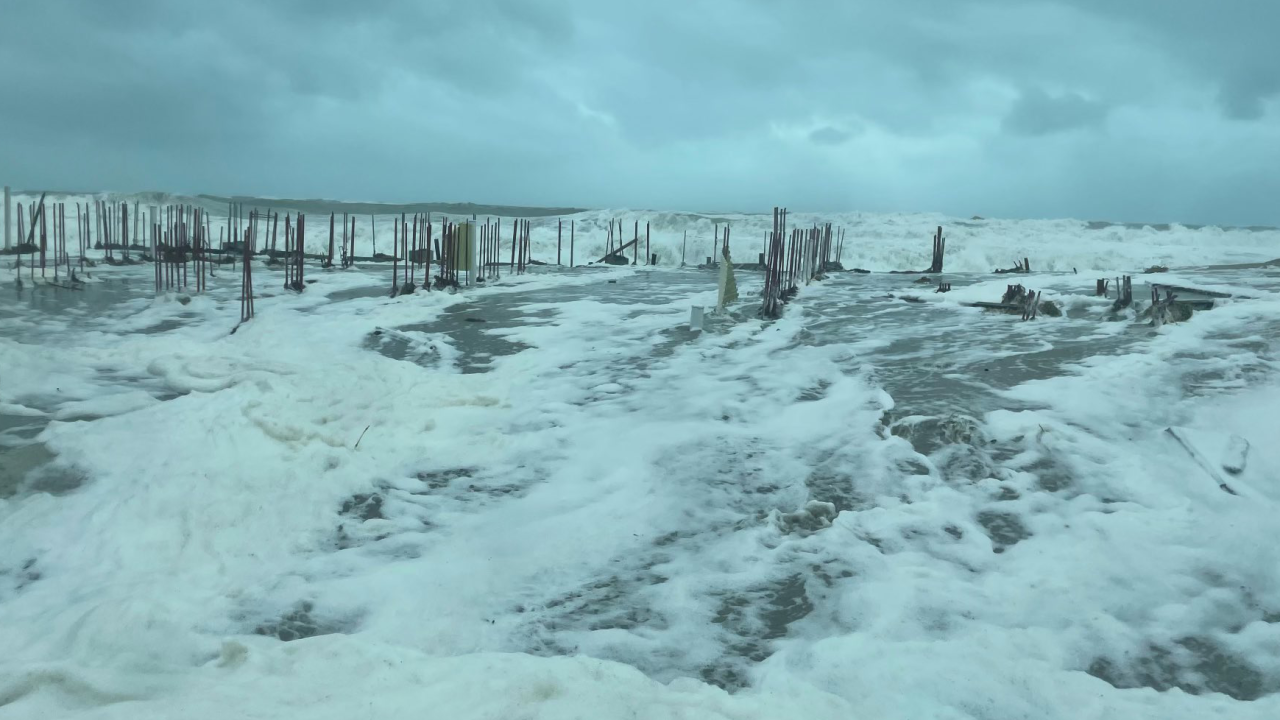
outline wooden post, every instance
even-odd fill
[[[646,254],[649,258],[650,261],[649,264],[652,265],[656,264],[653,259],[653,256],[650,251],[650,224],[647,220],[646,225]]]
[[[243,252],[241,311],[241,322],[248,322],[253,316],[252,258],[252,239],[248,230],[244,239]],[[251,228],[256,222],[256,211],[250,215],[250,222]]]
[[[372,249],[372,257],[376,258],[376,216],[371,213],[371,227]]]
[[[442,246],[446,229],[448,224],[447,218],[442,221],[441,228],[442,232],[440,237],[433,240],[434,245],[435,257],[443,263],[444,252]],[[442,272],[443,274],[443,265],[441,265]]]
[[[633,250],[633,265],[638,264],[638,219],[634,223],[633,241],[634,243]]]
[[[4,249],[8,250],[12,248],[11,227],[11,186],[5,185],[3,190],[4,204]],[[77,213],[79,209],[79,205],[77,203]]]
[[[38,220],[38,211],[34,205],[29,208],[30,226],[28,230],[28,236],[26,244],[32,247],[29,265],[30,277],[34,282],[35,258],[35,247],[33,241],[35,231]]]
[[[64,263],[66,263],[68,275],[71,273],[71,267],[70,256],[67,249],[66,214],[65,203],[60,203],[60,212],[61,216],[60,223],[61,249]]]
[[[942,233],[942,229],[939,225],[933,238],[932,262],[929,271],[931,273],[940,273],[942,270],[942,255],[941,251]]]
[[[412,246],[408,256],[410,272],[409,277],[409,285],[415,284],[416,274],[416,267],[417,261],[415,257],[418,245],[419,216],[415,214],[412,230]]]
[[[335,213],[331,211],[330,224],[330,233],[326,266],[331,267],[333,266],[335,234]]]
[[[163,251],[157,231],[157,223],[153,213],[152,219],[151,238],[155,287],[155,291],[158,295],[162,291],[163,268],[163,259],[162,255]]]
[[[448,286],[448,276],[445,262],[446,258],[448,231],[448,221],[444,218],[441,225],[441,235],[436,246],[436,254],[439,265],[439,279],[442,287]]]
[[[40,267],[42,276],[45,276],[46,266],[47,244],[47,229],[46,214],[42,198],[38,213],[40,229],[39,258]]]
[[[54,230],[53,251],[53,265],[55,272],[55,282],[59,281],[60,273],[60,257],[59,253],[60,239],[59,219],[61,207],[61,203],[55,203],[54,208],[55,213],[53,219]]]
[[[305,215],[300,213],[298,217],[295,232],[296,266],[296,270],[294,274],[294,282],[297,290],[301,292],[304,288],[305,223]]]
[[[24,237],[27,233],[24,232],[23,214],[23,205],[19,202],[17,217],[18,239],[19,245],[28,244],[30,239],[24,241]],[[17,262],[17,273],[20,280],[21,260],[20,253]],[[32,275],[34,279],[34,265],[32,261],[30,264]],[[32,225],[34,228],[34,221]]]
[[[211,213],[203,213],[205,221],[205,232],[202,244],[202,253],[206,255],[211,247],[212,231],[212,224]],[[213,277],[213,272],[208,262],[207,256],[202,255],[202,260],[201,265],[206,277]]]
[[[563,221],[558,219],[557,238],[557,266],[561,265],[561,253]]]
[[[510,270],[514,273],[516,269],[516,254],[518,235],[518,229],[519,221],[514,219],[513,220],[512,249],[511,253]]]
[[[570,267],[573,268],[574,266],[574,255],[575,225],[575,221],[571,219],[571,230]]]
[[[681,267],[684,267],[686,263],[685,264],[687,245],[687,228],[683,235],[682,246]],[[762,255],[763,258],[763,252]]]
[[[293,261],[291,253],[292,243],[292,226],[291,215],[286,214],[285,227],[285,243],[284,247],[285,259],[285,272],[284,285],[285,289],[289,289],[292,277],[293,265]]]

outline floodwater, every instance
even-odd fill
[[[575,463],[573,435],[600,427],[632,432],[646,451],[631,458],[622,439],[607,449],[639,467],[656,518],[605,559],[582,570],[482,588],[494,614],[484,637],[498,649],[548,655],[584,653],[632,664],[659,680],[689,675],[734,691],[748,686],[763,663],[785,649],[856,631],[867,619],[848,609],[859,583],[879,562],[924,555],[921,574],[963,567],[960,579],[1002,573],[952,549],[978,533],[992,556],[1009,556],[1036,540],[1046,514],[1068,514],[1088,482],[1079,463],[1060,451],[1031,453],[1027,439],[1002,436],[991,415],[1042,409],[1046,401],[1014,392],[1097,363],[1145,354],[1161,334],[1141,317],[1141,279],[1134,280],[1138,307],[1118,314],[1090,292],[1093,279],[1062,274],[1010,279],[950,273],[919,284],[916,276],[842,273],[804,288],[777,324],[755,318],[760,276],[739,272],[740,303],[709,318],[701,333],[686,327],[690,306],[714,304],[714,274],[693,270],[534,272],[566,278],[563,283],[461,292],[424,319],[407,311],[418,298],[390,298],[386,270],[373,269],[331,290],[322,275],[304,305],[287,305],[275,272],[262,271],[261,313],[380,313],[361,330],[365,352],[420,366],[422,372],[516,383],[495,425],[512,437],[538,437],[518,461],[421,471],[390,481],[397,467],[334,510],[343,520],[327,553],[341,554],[400,543],[375,561],[429,574],[443,538],[502,531],[503,515],[523,503],[552,507],[539,493]],[[150,276],[131,268],[106,272],[79,291],[29,284],[0,303],[3,336],[36,352],[82,334],[181,336],[194,343],[215,312],[231,327],[239,290],[224,277],[210,294],[157,315]],[[1150,637],[1145,655],[1123,658],[1099,651],[1079,668],[1117,688],[1144,687],[1254,699],[1280,688],[1280,677],[1192,627],[1183,637]],[[1274,374],[1280,317],[1214,328],[1198,342],[1169,351],[1171,397],[1179,401],[1260,384]],[[93,479],[61,465],[40,436],[65,406],[55,395],[11,392],[22,413],[0,406],[0,498],[67,493]],[[1023,281],[1055,289],[1066,304],[1063,315],[1027,320],[939,301],[932,289],[942,279],[959,295],[989,286],[996,302],[1003,282]],[[925,481],[947,485],[972,503],[971,526],[923,518],[910,529],[876,532],[876,519],[925,504],[910,488]],[[301,600],[278,618],[258,617],[245,631],[289,641],[325,633],[362,631],[356,616],[325,621],[321,601]],[[1255,270],[1183,272],[1179,281],[1234,286],[1257,297],[1280,292],[1280,274]],[[98,373],[98,392],[141,392],[162,403],[177,397],[142,366]],[[928,604],[930,638],[970,620],[928,599],[921,580],[909,601]],[[812,441],[787,439],[787,412],[813,427]],[[665,426],[709,427],[706,433],[657,441]],[[833,521],[844,512],[867,519],[864,525],[837,527]],[[553,404],[576,408],[577,415],[539,409]],[[589,496],[597,487],[585,481],[573,492]],[[584,521],[569,504],[565,523]]]

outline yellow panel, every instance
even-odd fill
[[[472,262],[471,254],[474,248],[473,238],[475,233],[475,225],[470,222],[463,222],[456,225],[453,269],[461,272],[470,271]]]

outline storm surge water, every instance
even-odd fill
[[[689,331],[690,306],[715,306],[715,274],[676,265],[706,260],[715,223],[732,222],[735,258],[762,246],[769,216],[595,211],[565,216],[564,262],[572,220],[579,263],[603,256],[607,222],[649,229],[658,267],[539,268],[488,287],[387,298],[383,267],[314,272],[305,293],[288,293],[265,266],[254,318],[234,332],[240,281],[228,272],[199,296],[154,295],[150,267],[98,267],[82,291],[5,283],[0,330],[0,717],[904,718],[1277,718],[1280,704],[1280,449],[1275,442],[1280,403],[1280,271],[1212,266],[1267,261],[1280,255],[1276,231],[1104,226],[1072,221],[955,220],[927,215],[792,216],[795,225],[828,221],[846,228],[844,266],[876,271],[927,267],[933,226],[946,227],[949,294],[922,290],[914,275],[839,273],[803,288],[778,321],[758,320],[759,275],[738,274],[740,302]],[[1172,267],[1159,281],[1229,291],[1219,306],[1157,329],[1140,312],[1094,296],[1094,280],[1154,265]],[[1009,281],[986,274],[1025,256],[1040,273],[1019,277],[1063,311],[1031,322],[966,306],[967,301],[998,300]],[[533,259],[554,263],[558,218],[533,220]],[[374,242],[367,218],[357,223],[358,254]]]

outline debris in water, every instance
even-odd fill
[[[1169,426],[1166,431],[1186,452],[1214,481],[1222,491],[1232,495],[1238,495],[1225,481],[1214,468],[1194,446],[1184,432]]]
[[[1221,465],[1225,471],[1233,475],[1239,475],[1246,468],[1247,457],[1250,446],[1248,440],[1238,435],[1232,435],[1230,439]]]
[[[704,319],[704,308],[700,306],[693,306],[691,309],[691,313],[689,325],[689,329],[693,331],[700,331],[703,329]]]

